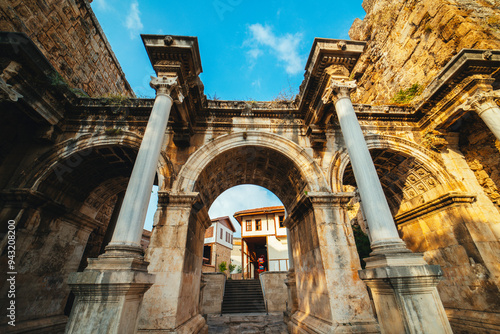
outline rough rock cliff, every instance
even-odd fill
[[[500,49],[500,0],[364,0],[362,5],[368,15],[362,20],[356,18],[349,32],[350,39],[367,41],[367,47],[356,67],[359,88],[353,98],[359,103],[389,103],[397,91],[407,89],[415,84],[425,87],[452,57],[464,48]]]

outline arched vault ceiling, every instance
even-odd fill
[[[393,213],[397,212],[402,202],[416,197],[439,185],[439,181],[433,176],[427,167],[412,157],[403,155],[401,153],[383,149],[372,149],[370,151],[377,173],[390,206]],[[351,164],[349,163],[344,173],[343,180],[343,185],[349,185],[356,186],[355,180]]]
[[[109,192],[110,195],[123,191],[127,187],[127,182],[131,174],[134,162],[137,154],[136,150],[128,147],[109,146],[90,149],[85,151],[80,151],[76,152],[68,158],[59,162],[45,180],[40,185],[39,190],[56,200],[60,200],[67,195],[71,196],[74,200],[82,202],[86,200],[90,193],[97,188],[100,187],[98,192],[94,194],[98,197],[102,197],[104,192]],[[108,184],[107,191],[103,189]]]
[[[259,147],[247,146],[235,148],[224,152],[213,159],[204,169],[200,174],[197,180],[195,188],[200,194],[207,207],[224,191],[234,186],[244,184],[255,184],[266,188],[274,193],[284,204],[288,208],[293,205],[297,198],[305,189],[307,183],[299,170],[291,160],[280,153],[271,149]]]

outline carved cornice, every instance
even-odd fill
[[[419,122],[419,127],[423,129],[432,130],[438,128],[443,128],[445,129],[452,124],[466,112],[464,101],[469,95],[473,95],[474,91],[491,89],[491,85],[495,80],[486,75],[476,74],[467,77],[457,83],[452,90],[451,90],[424,115],[422,117]]]
[[[199,199],[199,193],[195,192],[185,193],[174,193],[167,191],[158,191],[158,206],[165,207],[169,206],[184,207],[190,207],[194,205]]]
[[[341,207],[346,206],[349,201],[355,196],[355,192],[343,192],[339,193],[321,192],[306,192],[300,196],[300,197],[292,207],[289,213],[288,217],[285,221],[285,226],[291,230],[297,225],[305,215],[316,207]]]
[[[476,200],[476,196],[472,194],[466,193],[450,192],[435,199],[427,202],[423,204],[405,212],[396,215],[394,219],[397,225],[416,219],[422,216],[440,209],[450,206],[454,204],[463,203],[472,203]]]
[[[345,205],[355,196],[354,192],[329,193],[319,193],[311,192],[306,195],[313,205],[341,206]]]
[[[418,99],[421,101],[416,103],[415,113],[421,117],[430,113],[435,115],[434,110],[440,105],[447,104],[449,100],[447,96],[452,96],[456,94],[449,93],[461,88],[456,88],[469,77],[476,76],[490,77],[500,67],[500,50],[462,49],[442,70],[426,88]],[[428,120],[423,119],[420,123],[424,126],[428,125]]]

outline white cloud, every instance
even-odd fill
[[[247,51],[247,53],[252,59],[256,59],[257,58],[263,54],[262,50],[261,50],[257,48],[254,48]]]
[[[258,80],[253,81],[251,85],[258,88],[261,88],[261,83],[260,79],[256,79]]]
[[[298,33],[294,34],[287,34],[280,36],[274,34],[270,26],[263,26],[260,22],[249,26],[249,30],[251,38],[244,43],[252,48],[248,52],[249,55],[255,57],[260,56],[262,52],[259,46],[263,46],[268,47],[271,51],[284,66],[287,73],[293,75],[301,72],[304,66],[302,57],[299,55],[298,48],[302,38],[302,34]]]
[[[94,0],[94,2],[93,2],[98,8],[99,9],[104,11],[109,9],[110,8],[108,2],[107,4],[107,0]]]
[[[262,207],[283,205],[279,199],[272,193],[263,187],[252,185],[241,185],[229,189],[224,192],[214,201],[209,210],[209,215],[211,219],[224,216],[229,216],[237,231],[234,236],[241,236],[241,228],[238,222],[234,219],[233,214],[238,211]]]
[[[130,38],[133,39],[137,37],[142,30],[143,29],[143,25],[140,18],[140,14],[138,2],[134,0],[131,4],[129,13],[126,19],[125,25],[128,30],[130,34]]]

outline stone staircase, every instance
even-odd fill
[[[266,311],[263,295],[260,283],[260,280],[227,280],[225,284],[225,289],[222,307],[222,314],[235,313],[265,313]]]
[[[287,327],[283,320],[283,313],[272,313],[268,314],[258,313],[249,313],[247,314],[235,314],[213,315],[207,315],[207,323],[209,327],[208,332],[210,334],[288,334]]]

